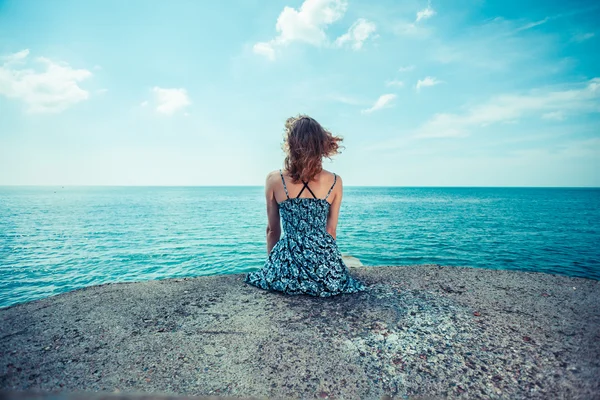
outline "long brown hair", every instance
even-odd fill
[[[294,183],[302,181],[310,182],[322,169],[322,157],[331,158],[334,154],[339,154],[343,138],[338,136],[333,136],[332,133],[325,129],[314,119],[306,115],[299,115],[295,117],[288,118],[285,123],[284,143],[282,147],[286,154],[284,164],[285,168],[289,173]]]

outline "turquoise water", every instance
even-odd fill
[[[94,284],[188,276],[246,272],[260,267],[266,257],[265,229],[266,221],[263,187],[74,187],[0,187],[0,307],[31,300]],[[345,187],[338,229],[338,244],[342,252],[356,256],[366,265],[397,265],[435,263],[446,265],[545,272],[600,279],[600,189],[474,188],[399,188]]]

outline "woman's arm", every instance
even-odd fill
[[[328,233],[332,235],[334,239],[337,239],[336,232],[339,214],[342,199],[343,191],[342,178],[337,174],[337,180],[335,185],[330,196],[331,197],[332,195],[333,199],[329,209],[329,213],[327,221],[327,225],[326,229]]]
[[[265,190],[267,210],[267,215],[268,221],[266,230],[267,248],[267,253],[270,254],[271,250],[279,240],[281,235],[281,230],[279,208],[273,189],[277,178],[279,178],[279,172],[272,172],[267,177],[265,185]]]

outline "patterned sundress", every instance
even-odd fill
[[[333,236],[325,230],[330,204],[327,200],[338,178],[334,173],[334,182],[324,199],[317,198],[308,186],[308,182],[303,182],[304,186],[296,198],[290,198],[281,169],[280,173],[287,199],[279,203],[279,208],[284,234],[272,249],[262,269],[248,273],[243,281],[266,290],[280,291],[289,294],[306,294],[314,296],[325,297],[346,293],[354,293],[366,290],[365,284],[350,275]],[[306,187],[314,198],[299,198]]]

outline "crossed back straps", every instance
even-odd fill
[[[304,181],[301,182],[303,182],[303,186],[301,190],[296,197],[298,199],[306,187],[313,196],[314,198],[318,198],[317,197],[312,191],[308,185],[308,182]],[[290,199],[285,181],[281,169],[279,170],[281,177],[282,181],[286,195],[287,199]],[[337,181],[337,176],[334,172],[334,182],[330,188],[324,200],[327,200],[331,192]]]

